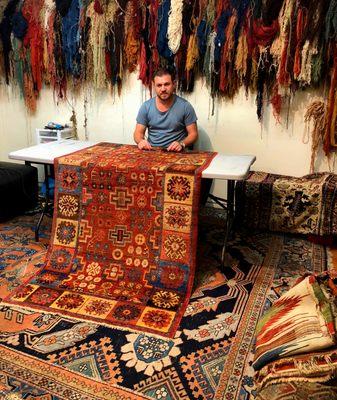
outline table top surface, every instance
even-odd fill
[[[37,145],[14,151],[9,153],[8,158],[15,160],[20,160],[34,163],[53,164],[55,158],[86,148],[98,143],[99,142],[85,141],[81,141],[70,139],[57,141]],[[209,178],[231,180],[241,180],[245,179],[250,169],[250,166],[255,162],[256,158],[254,155],[240,155],[222,154],[218,153],[207,168],[202,173],[202,178]]]

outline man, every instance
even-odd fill
[[[140,150],[150,150],[156,147],[161,147],[165,148],[169,151],[179,152],[192,145],[198,139],[197,118],[194,109],[188,101],[175,94],[176,83],[173,73],[167,69],[161,68],[154,75],[153,80],[156,97],[150,99],[142,104],[137,116],[137,122],[134,134],[134,139]],[[148,136],[146,140],[145,136],[146,129],[148,129]]]

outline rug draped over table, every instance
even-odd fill
[[[23,304],[28,308],[41,309],[112,326],[119,326],[173,337],[188,304],[193,282],[196,258],[197,228],[201,174],[216,154],[207,152],[175,153],[164,151],[140,151],[137,146],[102,143],[60,158],[55,163],[56,184],[55,207],[51,242],[45,266],[40,273],[8,297],[5,301],[12,304]]]

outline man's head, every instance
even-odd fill
[[[153,77],[153,81],[156,94],[162,100],[166,101],[171,99],[174,93],[176,87],[175,76],[173,72],[169,69],[163,68],[159,68],[155,73]]]

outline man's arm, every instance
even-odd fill
[[[150,144],[145,138],[146,126],[145,126],[141,124],[137,123],[136,126],[134,133],[134,140],[136,143],[139,149],[151,150],[152,148]]]
[[[187,128],[186,129],[187,133],[187,137],[183,139],[184,146],[179,142],[175,141],[170,144],[167,149],[169,151],[174,151],[179,152],[183,150],[185,146],[189,146],[193,144],[198,138],[198,132],[197,123],[195,122],[185,127]]]

